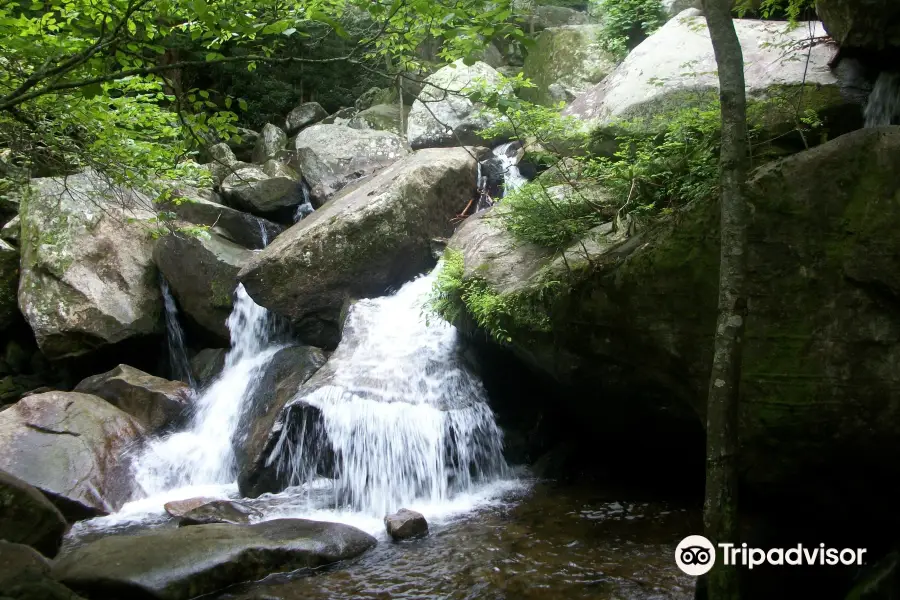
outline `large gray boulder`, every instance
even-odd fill
[[[159,239],[154,254],[155,260],[166,279],[182,311],[198,325],[221,341],[228,341],[230,336],[225,324],[233,306],[233,293],[238,284],[237,273],[253,257],[253,252],[213,234],[206,236],[189,236],[177,234],[171,234]]]
[[[257,164],[265,163],[267,160],[280,158],[284,155],[287,142],[287,134],[280,128],[268,122],[262,129],[254,147],[252,157],[252,161]]]
[[[666,116],[682,109],[702,107],[718,97],[717,66],[705,21],[703,17],[679,15],[642,42],[609,76],[576,99],[562,114],[579,117],[588,127],[611,126],[620,120],[633,120],[653,133],[665,127]],[[795,27],[783,22],[748,20],[735,20],[734,24],[743,49],[747,94],[750,101],[767,101],[762,115],[750,116],[773,137],[794,129],[797,119],[797,108],[816,110],[835,135],[862,125],[860,107],[852,100],[845,99],[841,83],[828,66],[838,49],[826,41],[818,41],[810,48],[805,42],[810,36],[824,38],[825,33],[820,23],[802,23]]]
[[[448,235],[452,230],[451,219],[463,209],[472,197],[476,178],[477,163],[469,148],[422,150],[385,169],[358,187],[336,198],[283,233],[268,247],[255,255],[239,275],[249,294],[260,304],[291,319],[307,336],[306,341],[322,347],[334,347],[339,339],[345,310],[350,299],[381,294],[432,266],[431,239]]]
[[[82,598],[52,578],[50,563],[31,547],[21,544],[0,540],[0,593],[3,600],[82,600]]]
[[[78,356],[107,345],[160,332],[162,328],[162,303],[156,268],[152,260],[153,242],[149,229],[149,220],[156,218],[149,199],[133,191],[109,185],[97,174],[85,173],[61,178],[35,179],[21,204],[21,276],[18,295],[19,307],[34,332],[42,352],[49,358]]]
[[[129,366],[121,364],[111,371],[86,378],[75,387],[74,391],[93,395],[103,399],[137,419],[148,432],[157,432],[168,427],[182,419],[190,406],[191,390],[188,385],[180,381],[172,381],[154,376]]]
[[[19,273],[20,255],[19,250],[0,238],[0,331],[2,331],[13,322],[18,312],[17,299],[17,292],[19,280]]]
[[[131,478],[127,473],[126,450],[143,435],[144,429],[137,420],[104,400],[95,396],[72,392],[47,392],[26,397],[0,413],[0,468],[39,489],[51,499],[68,519],[73,520],[114,512],[131,497]]]
[[[59,549],[68,526],[63,514],[37,489],[22,480],[0,470],[0,540],[31,546],[46,556],[51,557],[55,556]]]
[[[523,74],[532,80],[536,87],[522,90],[526,98],[538,104],[553,105],[561,100],[568,102],[602,80],[615,69],[617,62],[615,57],[605,52],[600,46],[599,39],[603,27],[598,25],[578,25],[549,28],[544,30],[536,38],[534,47],[529,49],[524,65]],[[564,93],[563,97],[557,97],[554,86],[558,86]]]
[[[373,537],[349,525],[294,519],[279,519],[251,525],[218,524],[159,530],[133,535],[109,536],[79,547],[57,561],[53,568],[53,575],[64,584],[89,597],[135,597],[164,600],[185,600],[217,591],[237,583],[258,580],[272,573],[320,567],[360,555],[377,542]]]
[[[394,104],[378,104],[360,112],[350,119],[348,126],[355,129],[367,129],[391,132],[400,135],[406,135],[406,125],[411,107],[407,106],[401,107],[398,102]]]
[[[288,136],[293,136],[305,127],[312,125],[328,117],[328,114],[322,106],[315,102],[307,102],[296,107],[285,117],[285,128]]]
[[[310,187],[310,194],[315,205],[319,206],[347,185],[363,177],[368,176],[406,156],[410,151],[407,145],[398,135],[385,131],[355,129],[340,125],[314,125],[298,133],[293,148],[295,155],[293,164],[303,175]]]
[[[242,496],[255,497],[266,492],[278,492],[285,488],[273,467],[267,464],[272,449],[279,439],[283,425],[282,412],[287,403],[294,398],[301,386],[325,364],[328,356],[318,348],[302,346],[285,348],[276,353],[268,364],[248,402],[249,407],[242,415],[234,446],[236,464],[238,471],[238,485]]]
[[[894,0],[816,0],[816,11],[829,35],[843,48],[852,48],[878,52],[900,50],[900,5]]]
[[[239,169],[226,177],[221,186],[222,194],[228,202],[241,209],[265,215],[279,212],[302,203],[303,197],[301,185],[299,181],[286,172],[282,172],[273,177],[268,174],[259,166],[247,166]]]
[[[467,67],[461,59],[452,64],[444,67],[425,80],[425,86],[414,103],[408,118],[407,137],[413,149],[468,145],[491,145],[496,140],[485,140],[478,134],[479,130],[486,128],[497,122],[500,117],[483,109],[481,105],[473,102],[470,97],[474,90],[484,85],[497,87],[501,85],[502,77],[496,70],[481,61]],[[502,89],[508,93],[512,90]]]

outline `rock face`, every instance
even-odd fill
[[[133,418],[99,397],[73,392],[49,392],[26,397],[0,413],[0,468],[39,489],[51,499],[70,520],[105,514],[116,510],[131,497],[131,485],[124,459],[126,449],[141,437],[144,428]]]
[[[248,292],[258,303],[291,319],[305,334],[307,343],[333,349],[339,339],[344,315],[349,299],[380,294],[431,266],[430,239],[447,236],[451,228],[450,219],[464,208],[473,195],[477,164],[467,148],[420,151],[382,171],[362,185],[335,199],[279,236],[269,247],[255,255],[239,275]]]
[[[236,583],[257,580],[271,573],[318,567],[354,557],[364,552],[377,542],[373,537],[349,525],[294,519],[280,519],[252,525],[219,524],[152,531],[136,535],[107,537],[79,547],[56,562],[52,574],[62,583],[90,597],[136,597],[166,600],[184,600],[216,591]]]
[[[66,520],[57,508],[37,489],[25,482],[0,470],[0,538],[9,542],[31,546],[46,556],[53,557],[58,551],[67,528]]]
[[[501,76],[496,70],[481,61],[468,66],[459,60],[451,65],[445,66],[425,80],[425,85],[417,100],[413,104],[408,120],[407,137],[413,149],[468,145],[492,145],[493,140],[485,140],[478,135],[478,131],[493,124],[497,118],[485,112],[469,99],[470,88],[477,87],[482,83],[491,86],[501,86]]]
[[[281,158],[284,153],[287,140],[287,134],[280,128],[268,122],[263,128],[253,150],[252,159],[254,163],[261,164],[271,159]]]
[[[805,510],[828,502],[867,503],[858,510],[876,514],[873,497],[893,506],[898,500],[870,487],[897,476],[900,455],[897,387],[900,375],[895,365],[900,347],[900,316],[892,299],[900,295],[900,236],[896,233],[900,217],[900,127],[860,130],[758,170],[749,184],[749,201],[754,208],[749,233],[749,309],[741,385],[741,474],[754,493],[773,499],[798,498]],[[602,423],[605,415],[656,391],[703,416],[715,332],[719,251],[716,203],[694,205],[666,223],[626,240],[609,235],[609,226],[598,229],[584,240],[593,264],[588,265],[580,244],[573,244],[567,256],[568,268],[578,274],[564,292],[541,299],[535,295],[550,281],[564,279],[567,268],[559,256],[525,244],[517,244],[483,217],[467,220],[448,245],[463,252],[465,281],[476,281],[520,308],[506,323],[513,351],[531,366],[581,390],[599,390],[577,401],[578,417],[586,423]]]
[[[243,504],[226,500],[214,500],[192,509],[184,514],[179,522],[179,526],[201,525],[218,523],[239,524],[249,524],[251,519],[261,517],[262,513],[253,508]]]
[[[328,113],[317,102],[310,102],[301,104],[293,109],[285,118],[287,135],[292,136],[299,132],[303,128],[318,122],[328,117]]]
[[[603,81],[577,98],[562,114],[581,118],[591,126],[613,125],[616,120],[635,120],[654,130],[664,126],[653,119],[685,107],[701,106],[717,98],[716,64],[704,17],[679,15],[645,40]],[[836,135],[861,126],[860,107],[844,97],[840,83],[828,66],[836,51],[834,44],[818,43],[809,50],[803,43],[810,35],[825,36],[820,23],[802,23],[794,29],[786,23],[749,20],[734,20],[735,26],[743,48],[748,99],[767,102],[762,116],[757,118],[766,131],[775,135],[794,129],[796,106],[815,110]]]
[[[401,111],[400,103],[395,104],[378,104],[360,112],[350,119],[348,126],[355,129],[367,129],[391,132],[400,135],[406,135],[406,125],[411,107],[405,105]]]
[[[32,548],[21,544],[0,540],[0,591],[4,600],[83,600],[79,596],[52,578],[50,563]]]
[[[179,381],[172,381],[156,377],[127,365],[120,365],[108,372],[86,378],[77,385],[74,391],[92,395],[102,398],[135,418],[150,432],[157,432],[177,422],[182,418],[190,405],[191,391],[188,385]]]
[[[816,0],[816,11],[829,35],[844,48],[858,48],[873,51],[900,50],[900,6],[892,0]]]
[[[294,165],[303,175],[310,187],[310,194],[315,205],[320,206],[335,193],[353,181],[372,174],[409,154],[409,149],[403,140],[395,134],[386,131],[362,130],[339,125],[315,125],[300,132],[294,140]]]
[[[425,536],[428,532],[428,525],[424,516],[420,513],[403,508],[391,515],[385,516],[384,521],[387,533],[395,540],[401,540]]]
[[[220,374],[224,367],[225,357],[228,351],[223,348],[208,348],[200,351],[191,360],[191,370],[199,386],[203,387]]]
[[[213,234],[206,238],[170,234],[158,241],[154,255],[160,270],[169,282],[171,289],[183,312],[205,330],[215,335],[220,340],[227,341],[229,337],[226,321],[231,312],[233,304],[233,292],[237,285],[237,274],[242,266],[253,256],[252,252]]]
[[[280,173],[275,176],[271,176],[258,166],[249,166],[238,169],[226,177],[221,186],[222,193],[228,202],[241,209],[265,215],[275,213],[302,203],[303,199],[302,191],[299,181],[285,173]]]
[[[94,174],[87,173],[61,178],[35,179],[21,206],[21,278],[18,295],[19,307],[33,330],[40,348],[49,359],[82,355],[100,347],[128,339],[162,332],[162,304],[155,265],[152,260],[153,242],[145,225],[128,219],[146,220],[154,217],[149,200],[133,191],[111,187]]]
[[[9,326],[14,320],[18,312],[17,301],[17,293],[19,278],[19,271],[20,255],[18,250],[5,241],[0,240],[0,332]]]
[[[302,385],[325,364],[327,357],[319,348],[305,346],[285,348],[276,353],[265,370],[249,402],[250,409],[243,415],[239,429],[242,433],[235,442],[235,459],[238,470],[238,486],[243,497],[255,497],[266,492],[279,492],[285,487],[272,466],[266,464],[273,448],[280,437],[284,422],[283,410],[288,402],[293,399]]]
[[[602,80],[615,69],[617,63],[614,57],[605,53],[600,47],[598,40],[603,26],[595,25],[579,25],[544,29],[536,39],[535,47],[530,49],[526,58],[523,72],[537,87],[524,90],[527,99],[539,104],[553,105],[562,100],[568,102]],[[564,92],[564,96],[560,98],[554,92],[554,85],[559,86]]]

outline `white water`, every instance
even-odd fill
[[[298,222],[315,211],[310,200],[309,189],[305,181],[301,181],[300,185],[303,197],[303,201],[297,208],[294,215],[294,223]]]
[[[259,227],[260,233],[261,248],[265,248],[269,242],[268,237],[268,233],[266,229],[265,225],[262,219],[257,219]]]
[[[513,146],[518,144],[518,142],[508,142],[497,147],[493,150],[493,154],[500,160],[502,166],[504,177],[504,185],[503,196],[506,196],[509,192],[517,190],[528,181],[521,173],[518,167],[518,154],[517,150],[513,150]]]
[[[164,304],[170,367],[173,378],[189,384],[191,388],[195,388],[195,382],[187,355],[183,331],[178,318],[178,311],[166,279],[160,273],[160,281]]]
[[[889,126],[895,118],[900,118],[900,73],[889,72],[885,71],[880,74],[869,97],[865,110],[866,127],[874,127]]]

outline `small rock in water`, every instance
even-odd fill
[[[178,526],[201,525],[216,523],[241,524],[248,524],[251,517],[259,517],[263,514],[251,507],[235,502],[224,500],[216,500],[188,511],[181,519]]]
[[[428,535],[428,525],[426,520],[423,515],[417,512],[406,509],[401,509],[396,513],[385,517],[384,520],[387,532],[394,540],[399,540]]]
[[[163,509],[171,516],[177,518],[182,518],[189,512],[197,508],[215,501],[219,499],[206,497],[198,497],[189,499],[172,501],[165,504]]]

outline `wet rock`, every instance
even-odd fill
[[[225,500],[214,500],[187,511],[180,520],[179,526],[203,525],[219,523],[236,524],[249,524],[251,519],[262,517],[262,512],[241,503]]]
[[[184,600],[216,591],[237,583],[258,580],[272,573],[319,567],[358,556],[377,542],[373,537],[349,525],[294,519],[279,519],[251,525],[218,524],[152,531],[135,535],[107,537],[80,547],[58,560],[53,567],[53,575],[64,584],[90,597],[126,596],[170,600]]]
[[[20,309],[34,332],[42,352],[50,359],[83,355],[101,347],[162,331],[162,304],[156,268],[152,259],[153,242],[147,221],[155,218],[151,200],[133,191],[111,186],[93,172],[64,177],[32,180],[31,193],[24,197],[21,207],[21,278],[18,297]]]
[[[0,332],[14,322],[18,313],[17,298],[17,292],[19,280],[20,253],[17,249],[0,238]]]
[[[250,408],[242,417],[235,445],[235,459],[238,470],[238,484],[241,495],[247,497],[256,497],[263,493],[281,491],[288,485],[277,471],[276,465],[267,464],[272,451],[281,436],[285,416],[283,412],[286,404],[293,399],[302,385],[325,364],[327,358],[324,352],[315,347],[304,346],[286,348],[276,353],[266,368],[248,403]],[[310,431],[318,427],[321,415],[316,409],[309,419]]]
[[[160,270],[166,278],[181,310],[198,325],[221,340],[228,341],[229,337],[226,321],[233,307],[233,292],[237,285],[237,274],[242,266],[253,256],[252,252],[212,233],[208,238],[170,234],[158,240],[154,255]]]
[[[287,139],[287,134],[280,128],[268,122],[263,128],[253,150],[252,158],[252,162],[258,164],[264,164],[268,159],[279,158],[284,154]]]
[[[310,187],[310,194],[314,204],[319,207],[335,193],[356,180],[373,174],[409,154],[410,150],[404,141],[397,135],[386,131],[362,130],[339,125],[314,125],[298,133],[294,141],[295,158],[292,165],[300,171]]]
[[[428,534],[428,525],[424,516],[417,512],[403,508],[393,514],[385,516],[384,521],[387,533],[395,540],[401,540],[424,536]]]
[[[890,51],[897,52],[900,48],[900,5],[893,0],[817,0],[816,5],[817,15],[822,19],[826,32],[843,48],[862,49],[877,52]]]
[[[328,113],[317,102],[307,102],[295,107],[286,117],[286,128],[287,135],[292,136],[304,128],[320,121],[328,117]]]
[[[452,227],[450,220],[466,206],[473,194],[477,163],[465,148],[420,151],[382,171],[361,185],[333,200],[283,233],[268,247],[255,255],[239,275],[252,299],[297,323],[305,342],[331,349],[337,345],[349,299],[382,294],[432,266],[430,239],[448,235]]]
[[[348,126],[355,129],[366,129],[386,131],[401,135],[405,135],[405,127],[411,107],[405,106],[401,109],[400,104],[378,104],[360,112],[350,119]]]
[[[265,173],[260,166],[251,166],[239,169],[224,179],[221,188],[222,194],[229,203],[241,209],[264,215],[268,214],[277,213],[283,209],[295,206],[301,203],[303,199],[299,181],[283,173],[273,177]]]
[[[0,468],[39,489],[50,498],[70,521],[113,512],[122,506],[131,496],[131,478],[127,471],[126,450],[143,435],[143,428],[136,419],[98,397],[74,392],[49,392],[24,398],[0,414]]]
[[[50,563],[30,546],[0,540],[0,596],[5,600],[81,600],[80,596],[52,578]]]
[[[482,61],[467,67],[461,59],[452,64],[442,68],[427,78],[424,88],[413,105],[408,118],[407,135],[413,149],[468,145],[492,145],[498,140],[484,140],[477,132],[492,125],[500,117],[483,112],[483,108],[470,100],[471,87],[488,86],[499,86],[501,81],[499,73]],[[512,93],[511,89],[499,91]]]
[[[202,506],[219,500],[215,498],[205,497],[199,497],[182,500],[170,501],[164,505],[164,510],[171,516],[177,518],[181,518],[191,511]]]
[[[59,550],[63,536],[67,529],[67,523],[61,512],[37,489],[20,479],[0,470],[0,540],[31,546],[46,556],[53,557]]]
[[[189,407],[191,399],[191,391],[188,385],[180,381],[172,381],[157,377],[126,365],[119,365],[111,371],[86,378],[75,387],[74,391],[92,395],[102,398],[135,418],[151,433],[160,431],[180,421]]]
[[[191,369],[197,383],[200,387],[204,387],[220,374],[224,367],[225,360],[228,350],[223,348],[211,348],[201,350],[191,360]]]

